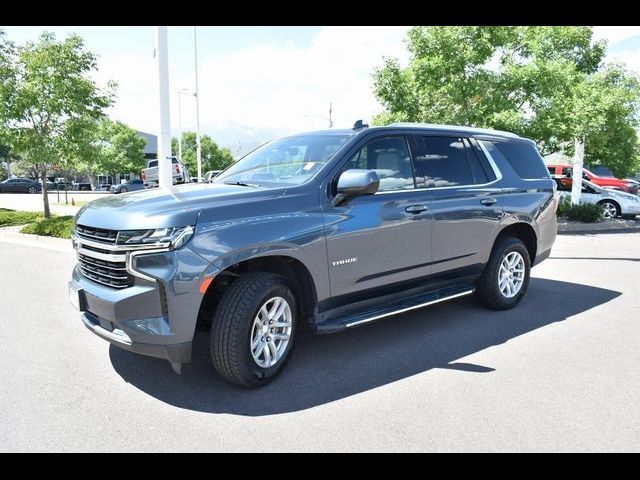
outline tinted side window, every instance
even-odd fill
[[[154,160],[149,162],[148,167],[149,168],[157,167],[158,165],[158,161],[156,160]]]
[[[462,185],[471,185],[475,183],[466,147],[461,137],[434,137],[423,137],[425,154],[417,158],[416,169],[418,183],[430,187],[436,187]]]
[[[562,175],[569,177],[573,176],[572,175],[572,168],[568,167],[564,167],[563,169],[562,167]]]
[[[401,136],[395,136],[375,139],[368,143],[349,159],[342,170],[355,169],[368,169],[376,171],[380,179],[379,191],[410,189],[415,188],[410,153],[406,138]]]
[[[556,171],[555,167],[547,167],[550,174],[553,175],[555,174],[555,169]]]
[[[523,179],[531,179],[548,178],[548,172],[541,157],[534,145],[528,142],[516,141],[492,141],[496,147],[507,160],[519,177]]]

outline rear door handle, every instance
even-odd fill
[[[405,211],[409,213],[416,214],[421,213],[427,210],[428,207],[425,205],[412,205],[405,208]]]
[[[492,205],[496,203],[497,203],[497,199],[492,197],[488,197],[490,198],[485,198],[480,201],[481,204],[486,205]]]

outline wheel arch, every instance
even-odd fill
[[[492,249],[493,250],[501,238],[508,236],[514,237],[520,239],[525,245],[529,254],[531,265],[534,265],[537,253],[538,241],[538,236],[533,226],[529,223],[519,221],[521,222],[516,222],[502,228],[495,239]]]
[[[302,261],[293,256],[282,253],[247,258],[236,262],[227,266],[218,272],[204,294],[198,317],[198,328],[206,328],[222,296],[228,287],[238,278],[248,273],[255,272],[266,272],[278,274],[285,277],[297,301],[299,313],[303,323],[312,326],[317,310],[317,290],[312,274]]]

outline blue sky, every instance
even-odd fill
[[[198,44],[201,122],[203,130],[222,129],[231,124],[256,128],[275,127],[286,131],[326,127],[329,102],[333,102],[334,125],[347,128],[357,119],[369,120],[380,108],[371,91],[371,71],[382,62],[383,55],[397,57],[404,63],[407,59],[404,38],[407,27],[198,27]],[[52,31],[60,38],[73,31],[84,38],[87,48],[98,55],[99,72],[95,74],[96,81],[104,83],[111,78],[119,83],[117,104],[107,113],[137,129],[153,132],[157,130],[155,66],[153,56],[153,27],[15,27],[3,27],[9,39],[19,43],[36,38],[44,30]],[[178,123],[178,89],[193,88],[194,77],[192,37],[192,27],[169,27],[169,50],[172,129],[176,131]],[[609,40],[608,58],[624,61],[631,69],[640,72],[640,27],[594,27],[595,37]],[[193,129],[196,123],[193,98],[182,96],[182,127]]]

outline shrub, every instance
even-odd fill
[[[39,219],[43,218],[43,214],[39,212],[16,211],[7,209],[0,209],[0,226],[25,225],[36,221]]]
[[[586,223],[591,223],[596,222],[602,219],[602,208],[600,205],[588,203],[581,203],[577,205],[573,205],[569,197],[565,197],[560,199],[557,211],[557,216],[567,217],[568,219]]]
[[[27,225],[20,232],[24,233],[63,238],[70,238],[73,224],[73,216],[52,216],[48,219],[42,219]]]

